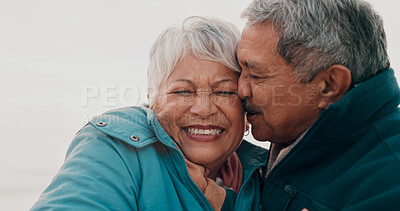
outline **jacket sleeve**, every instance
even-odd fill
[[[140,177],[140,168],[135,147],[126,147],[121,141],[116,141],[89,125],[82,129],[76,136],[67,152],[65,162],[53,180],[34,205],[31,210],[138,210],[137,206]],[[128,167],[133,165],[134,172]]]

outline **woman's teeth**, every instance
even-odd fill
[[[222,133],[222,129],[203,129],[189,128],[185,128],[185,131],[192,135],[217,135],[221,133]]]

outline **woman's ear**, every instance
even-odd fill
[[[346,94],[349,89],[351,85],[351,74],[350,70],[346,67],[342,65],[332,65],[318,77],[319,79],[317,93],[319,96],[319,101],[318,106],[320,109],[324,109],[330,105],[338,101]]]

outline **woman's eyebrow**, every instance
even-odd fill
[[[193,82],[191,80],[185,79],[178,79],[170,83],[174,83],[183,82],[189,83],[193,85]]]
[[[230,82],[236,84],[237,84],[237,81],[235,81],[231,79],[224,79],[217,81],[212,85],[216,86],[220,85],[222,83]]]

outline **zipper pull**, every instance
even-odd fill
[[[290,196],[283,210],[286,211],[288,208],[290,203],[293,199],[296,194],[296,190],[295,192],[290,185],[286,185],[285,184],[284,189],[289,195]]]

